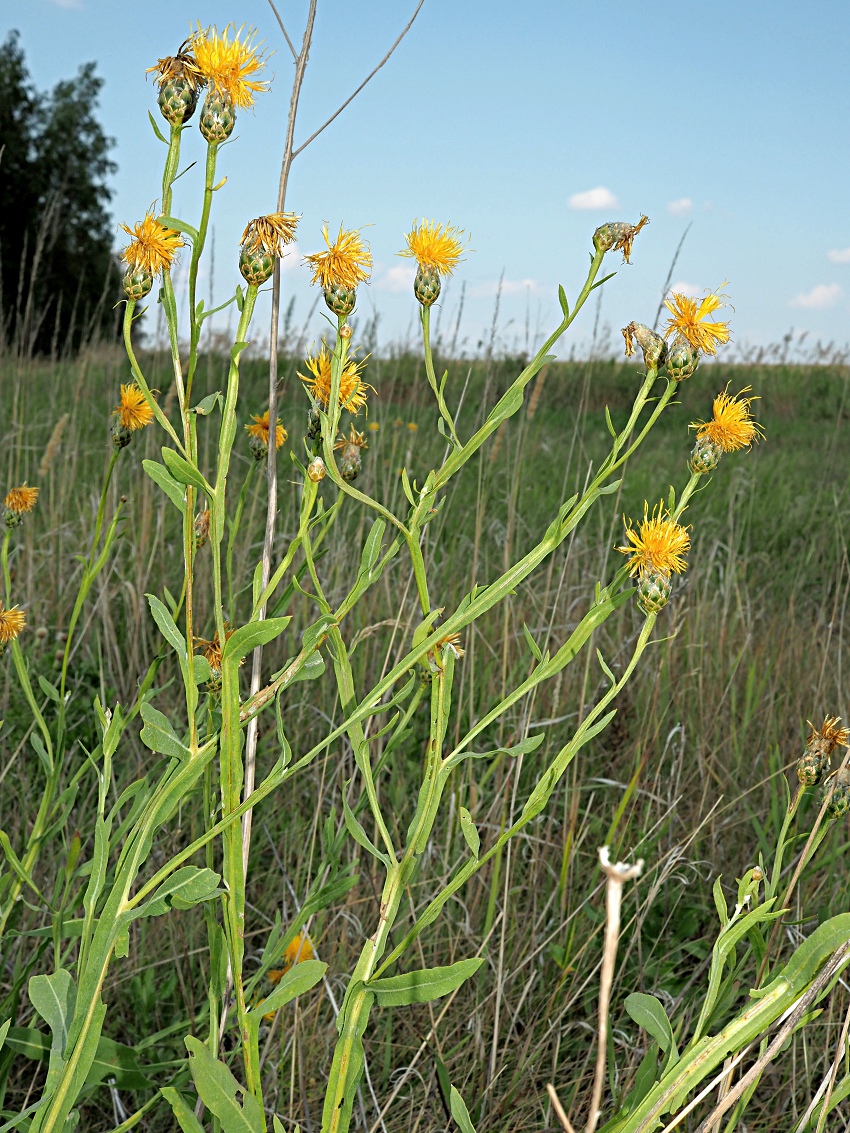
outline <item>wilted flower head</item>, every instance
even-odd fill
[[[718,291],[710,293],[701,299],[693,298],[680,293],[673,293],[670,298],[665,300],[665,304],[671,316],[668,321],[665,338],[674,333],[682,336],[695,349],[707,355],[716,355],[717,344],[725,344],[730,338],[728,323],[706,321],[708,317],[725,305],[725,296]]]
[[[689,427],[698,429],[697,435],[698,439],[707,438],[724,452],[731,452],[756,444],[764,435],[760,425],[752,419],[749,407],[756,398],[743,396],[752,387],[746,387],[737,395],[729,395],[726,390],[714,399],[712,420],[705,422],[695,422]]]
[[[625,355],[630,358],[635,352],[635,342],[641,348],[647,367],[655,368],[662,364],[667,352],[666,344],[661,336],[644,324],[636,322],[631,322],[621,330],[625,341]]]
[[[594,245],[598,251],[606,252],[610,250],[623,250],[623,262],[629,262],[634,238],[645,225],[649,223],[649,218],[643,214],[636,225],[632,225],[626,222],[608,222],[599,227],[594,233],[593,240]]]
[[[285,212],[265,215],[250,221],[243,232],[240,243],[249,253],[265,252],[276,257],[282,257],[284,247],[294,240],[300,216]]]
[[[12,641],[16,639],[27,623],[25,613],[16,606],[7,609],[0,600],[0,653]]]
[[[690,545],[690,538],[686,529],[668,515],[664,515],[663,500],[650,516],[645,503],[644,518],[636,532],[630,523],[626,530],[627,545],[615,549],[631,557],[628,567],[631,577],[642,575],[650,571],[667,577],[673,572],[681,575],[687,567],[685,557]]]
[[[850,729],[839,727],[841,717],[826,717],[824,723],[820,729],[816,729],[811,722],[807,721],[812,731],[807,741],[807,747],[819,746],[829,754],[838,746],[850,747]]]
[[[462,259],[464,245],[460,238],[464,232],[450,225],[424,220],[420,222],[415,221],[412,229],[405,237],[408,247],[399,253],[400,256],[415,258],[422,268],[437,270],[440,275],[452,274],[453,270]]]
[[[806,750],[798,761],[796,769],[799,782],[805,786],[815,785],[823,780],[830,770],[832,751],[839,746],[850,746],[850,729],[839,727],[840,717],[826,717],[822,727],[818,730],[809,722],[809,726],[812,730],[807,740]]]
[[[145,427],[151,423],[155,416],[142,391],[136,384],[131,384],[122,384],[120,388],[120,401],[113,411],[113,415],[118,417],[120,425],[131,432]]]
[[[323,225],[323,236],[328,250],[304,256],[305,262],[309,264],[313,273],[311,283],[319,283],[325,291],[333,287],[341,287],[349,291],[355,290],[360,283],[368,279],[371,271],[372,261],[371,252],[357,230],[345,230],[341,225],[336,239],[332,244],[329,237],[328,225]]]
[[[123,224],[119,227],[134,239],[121,253],[121,257],[127,264],[131,271],[143,271],[154,277],[164,269],[170,268],[177,250],[185,245],[178,231],[167,227],[154,217],[153,213],[148,213],[143,220],[131,228]]]
[[[254,44],[256,32],[252,29],[245,30],[244,25],[237,30],[234,24],[230,24],[220,34],[214,26],[205,29],[199,27],[192,37],[190,44],[198,70],[211,87],[226,97],[238,108],[250,108],[253,104],[255,94],[265,92],[268,88],[268,82],[258,78],[265,65],[265,60]]]
[[[310,375],[297,374],[314,398],[324,408],[328,408],[331,392],[331,355],[324,342],[318,354],[305,358],[305,364]],[[355,414],[367,404],[366,391],[374,388],[361,381],[360,374],[366,360],[358,361],[352,357],[346,359],[340,382],[339,405]]]
[[[147,69],[146,73],[153,73],[157,76],[155,80],[160,87],[170,82],[177,80],[185,81],[194,92],[204,85],[205,80],[197,63],[189,49],[192,42],[191,38],[185,41],[174,56],[168,56],[158,59],[155,65]]]
[[[194,534],[194,545],[197,552],[207,543],[210,533],[211,513],[208,507],[199,512],[195,517],[193,526]]]

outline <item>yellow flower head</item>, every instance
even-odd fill
[[[751,418],[749,406],[756,398],[741,396],[749,391],[751,387],[745,387],[738,395],[730,396],[726,390],[714,399],[712,420],[705,422],[695,422],[689,427],[698,429],[697,435],[698,439],[706,437],[724,452],[730,452],[748,447],[758,442],[764,435],[760,425]]]
[[[683,336],[693,348],[709,355],[715,355],[717,344],[724,344],[729,341],[730,334],[728,324],[723,322],[709,322],[705,320],[716,311],[725,306],[725,297],[719,291],[710,293],[700,300],[678,293],[673,293],[670,299],[665,299],[665,305],[671,314],[665,334],[665,338],[675,332]]]
[[[807,720],[812,732],[807,741],[807,749],[816,745],[823,750],[826,754],[830,754],[838,746],[850,747],[850,729],[839,727],[841,717],[826,717],[822,729],[817,729]]]
[[[413,229],[405,236],[408,248],[397,254],[401,256],[415,258],[420,266],[425,269],[435,269],[440,275],[452,274],[453,270],[461,260],[464,246],[459,237],[463,235],[463,231],[449,225],[424,220],[420,222],[415,221]]]
[[[204,85],[204,78],[194,57],[190,52],[191,37],[181,45],[175,56],[169,56],[158,59],[155,66],[148,68],[146,73],[153,73],[157,76],[155,80],[160,87],[173,80],[181,79],[185,81],[194,92]]]
[[[301,217],[293,213],[276,213],[262,216],[251,221],[244,230],[240,243],[251,254],[265,252],[278,258],[282,256],[284,247],[294,240],[297,226]]]
[[[144,428],[152,422],[154,414],[143,393],[135,383],[120,386],[120,404],[113,410],[113,415],[118,416],[121,426],[132,431]]]
[[[154,277],[165,268],[170,268],[177,250],[185,245],[179,232],[164,225],[149,212],[143,220],[135,225],[132,229],[126,225],[119,226],[134,239],[120,255],[132,271],[145,271]]]
[[[25,613],[17,606],[7,609],[0,601],[0,648],[3,648],[18,636],[25,626],[26,622]]]
[[[27,486],[25,482],[22,486],[11,489],[4,498],[5,508],[16,515],[22,515],[31,511],[36,504],[40,488]]]
[[[305,359],[305,364],[310,373],[307,375],[297,374],[317,402],[326,409],[329,403],[331,392],[331,356],[324,342],[318,354]],[[366,390],[375,388],[361,381],[360,374],[365,362],[350,358],[346,360],[340,382],[339,401],[340,406],[355,414],[367,404]]]
[[[686,529],[664,513],[663,500],[650,516],[645,503],[644,518],[637,533],[630,524],[625,533],[630,545],[615,548],[620,552],[632,556],[629,566],[629,573],[632,577],[652,571],[668,577],[673,572],[680,574],[687,568],[685,557],[690,545],[690,538]]]
[[[334,286],[341,287],[353,291],[362,282],[369,278],[372,264],[371,252],[357,230],[345,230],[340,226],[339,234],[334,242],[330,241],[328,227],[323,225],[323,236],[328,250],[303,257],[305,262],[309,264],[313,273],[311,284],[319,283],[325,291]]]
[[[199,26],[191,40],[191,48],[199,71],[205,80],[220,93],[228,97],[236,108],[249,108],[254,104],[254,94],[268,91],[268,82],[257,78],[265,66],[264,58],[253,42],[256,32],[249,28],[243,38],[244,25],[237,30],[234,24],[227,26],[221,34],[214,26],[204,29]]]
[[[270,424],[269,409],[263,415],[252,415],[253,424],[246,425],[245,427],[250,436],[256,438],[264,445],[268,447],[270,435]],[[276,417],[275,440],[275,446],[278,450],[287,439],[288,433],[281,424],[280,419]]]

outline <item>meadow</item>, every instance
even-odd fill
[[[455,671],[455,740],[529,674],[536,648],[557,647],[577,624],[598,582],[605,585],[619,568],[624,516],[637,517],[685,476],[694,422],[708,418],[717,392],[752,387],[765,440],[750,451],[727,455],[691,499],[683,521],[691,527],[689,566],[655,625],[654,644],[619,700],[612,724],[582,748],[544,810],[460,891],[412,949],[418,968],[484,956],[479,972],[445,999],[383,1011],[365,1039],[366,1071],[353,1112],[356,1129],[430,1131],[449,1126],[448,1081],[458,1088],[480,1133],[558,1128],[545,1087],[553,1082],[568,1113],[586,1110],[594,1068],[597,1000],[605,911],[597,848],[646,860],[642,878],[627,888],[613,993],[607,1089],[613,1105],[632,1087],[646,1040],[622,1006],[626,994],[650,992],[687,1028],[694,986],[705,980],[719,923],[711,889],[718,877],[733,904],[737,877],[773,856],[786,808],[786,787],[813,722],[847,711],[844,627],[850,580],[845,537],[850,514],[850,455],[843,437],[849,410],[847,365],[786,362],[704,365],[684,383],[647,444],[628,460],[620,489],[596,501],[583,524],[509,598],[469,628]],[[40,1026],[24,993],[27,978],[73,952],[80,887],[92,860],[97,781],[86,755],[101,741],[91,703],[133,705],[140,677],[158,656],[156,705],[164,712],[180,709],[180,675],[149,614],[145,594],[179,594],[184,569],[180,517],[142,468],[142,458],[157,459],[163,435],[144,428],[119,456],[105,499],[108,517],[125,497],[114,550],[87,597],[69,663],[66,780],[78,786],[64,819],[44,845],[33,880],[54,914],[26,890],[0,964],[0,1016],[19,1028]],[[264,1024],[259,1045],[268,1103],[290,1129],[317,1130],[344,982],[379,911],[382,884],[375,861],[352,840],[342,841],[337,875],[357,881],[312,917],[298,912],[324,864],[325,825],[355,772],[352,745],[341,739],[257,807],[246,893],[245,969],[255,971],[276,916],[310,935],[304,946],[329,965],[322,986]],[[109,419],[128,372],[126,356],[103,346],[66,361],[0,360],[3,483],[38,485],[39,505],[15,534],[21,548],[12,561],[16,599],[28,612],[22,647],[31,671],[56,684],[70,615],[109,458]],[[424,531],[423,551],[435,605],[452,609],[476,583],[487,583],[527,551],[565,498],[581,490],[607,450],[606,407],[620,428],[642,377],[634,363],[598,359],[546,365],[528,388],[523,406],[452,482],[445,507]],[[186,1073],[183,1035],[207,1033],[209,958],[203,912],[191,908],[133,922],[127,958],[114,960],[104,987],[109,1039],[124,1045],[82,1096],[81,1128],[171,1130],[175,1119],[156,1091]],[[519,756],[467,762],[455,771],[424,855],[430,880],[450,877],[466,851],[457,818],[463,806],[472,813],[485,846],[521,812],[544,755],[563,745],[600,696],[604,683],[590,648],[577,664],[521,700],[486,733],[500,750],[543,731],[543,747]],[[364,377],[372,386],[359,488],[397,512],[404,510],[401,468],[420,483],[445,452],[421,358],[404,353],[369,359]],[[804,1127],[810,1100],[832,1068],[850,995],[843,981],[764,1075],[746,1112],[747,1130]],[[418,618],[410,563],[399,555],[351,612],[344,630],[358,687],[369,687],[405,653]],[[234,494],[244,485],[241,533],[233,548],[231,621],[241,625],[251,612],[250,576],[263,544],[265,471],[252,460],[243,426],[267,405],[267,366],[249,358],[242,361],[239,430],[230,471]],[[33,720],[7,655],[0,664],[0,825],[14,847],[23,844],[43,773],[30,740]],[[799,885],[778,946],[790,950],[817,924],[848,909],[847,826],[835,821]],[[460,432],[478,428],[526,359],[437,359]],[[310,405],[297,374],[303,358],[284,355],[279,415],[290,436],[278,455],[281,548],[298,529],[298,480],[288,454],[299,451]],[[292,749],[305,751],[344,717],[334,682],[310,681],[287,688],[280,707]],[[411,817],[428,721],[424,706],[382,770],[380,792],[400,840]],[[351,505],[331,528],[315,566],[331,602],[343,599],[371,523],[362,507]],[[47,1051],[17,1041],[0,1052],[3,1114],[23,1113],[45,1083]],[[317,614],[313,600],[291,584],[277,604],[294,618],[283,637],[266,646],[271,671],[279,670]],[[643,622],[630,603],[593,633],[614,674],[624,665]],[[109,790],[114,800],[157,759],[140,740],[138,719],[123,734]],[[203,826],[202,800],[195,793],[153,845],[154,864],[193,841]],[[177,424],[169,357],[149,354],[141,364],[167,415]],[[200,548],[196,568],[196,634],[213,637],[209,559]],[[227,357],[200,355],[197,396],[226,388]],[[262,775],[279,755],[276,721],[261,719],[258,758]],[[432,893],[416,876],[405,891],[406,912],[419,913]],[[214,462],[215,436],[199,430],[198,465]],[[750,987],[740,969],[726,991],[730,1011]],[[804,832],[819,808],[809,791],[796,818]],[[272,989],[265,975],[255,990],[257,1000]]]

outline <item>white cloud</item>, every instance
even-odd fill
[[[827,256],[831,262],[839,264],[846,264],[850,263],[850,248],[844,248],[842,249],[833,249],[828,251]]]
[[[408,292],[412,289],[416,273],[416,267],[405,263],[386,267],[377,263],[372,280],[373,284],[380,290],[397,293]]]
[[[688,216],[691,212],[693,208],[693,202],[690,198],[685,197],[668,202],[667,207],[668,212],[673,216],[681,218]]]
[[[669,293],[677,293],[692,297],[702,296],[705,289],[685,281],[678,281],[671,286]]]
[[[800,294],[790,301],[791,306],[809,309],[823,309],[834,305],[841,298],[842,290],[840,284],[821,284],[816,286],[809,292]]]
[[[474,286],[471,290],[472,297],[492,297],[501,292],[501,296],[512,296],[530,294],[538,294],[540,289],[539,281],[529,278],[518,280],[505,279],[483,282]]]
[[[580,210],[597,210],[614,208],[618,207],[618,201],[615,195],[606,187],[601,186],[574,194],[569,198],[568,204],[571,209]]]

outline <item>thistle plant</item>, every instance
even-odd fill
[[[553,650],[541,650],[529,634],[529,671],[463,730],[455,680],[476,622],[498,607],[619,490],[624,469],[705,356],[729,339],[728,323],[708,320],[724,305],[720,293],[698,301],[674,294],[664,337],[633,321],[623,332],[630,356],[639,345],[645,362],[630,410],[619,426],[608,413],[611,447],[581,492],[563,500],[528,552],[450,607],[437,592],[422,548],[429,526],[449,500],[448,488],[507,420],[522,412],[526,389],[548,363],[592,292],[612,278],[601,273],[606,255],[619,250],[627,262],[648,219],[604,223],[592,236],[590,266],[572,304],[559,287],[560,321],[473,432],[464,436],[447,372],[437,378],[430,335],[430,309],[468,249],[461,230],[437,220],[414,222],[401,254],[418,262],[412,297],[419,307],[425,370],[446,455],[418,482],[401,469],[402,509],[364,490],[370,453],[364,423],[374,391],[350,319],[371,269],[371,253],[359,229],[322,230],[323,249],[304,258],[330,313],[331,331],[297,371],[305,395],[303,428],[277,417],[275,363],[268,409],[248,404],[240,391],[240,359],[249,344],[259,289],[271,281],[279,297],[280,261],[289,253],[300,218],[279,199],[273,212],[248,220],[234,258],[244,282],[230,299],[239,316],[224,389],[197,393],[199,342],[208,312],[196,296],[213,205],[219,202],[218,158],[240,112],[268,87],[254,33],[201,27],[174,54],[157,62],[158,102],[169,136],[152,123],[165,152],[159,207],[126,231],[124,340],[133,380],[122,388],[111,428],[112,452],[57,687],[38,677],[53,715],[42,713],[19,640],[26,618],[15,602],[9,563],[14,533],[37,501],[37,489],[23,485],[7,494],[0,634],[34,718],[33,745],[44,767],[46,789],[26,846],[3,845],[8,868],[0,881],[0,932],[10,927],[24,887],[58,925],[72,914],[79,932],[71,947],[55,945],[53,971],[21,975],[18,986],[51,1030],[49,1068],[40,1096],[25,1110],[32,1133],[57,1133],[73,1126],[108,1031],[107,976],[128,958],[139,921],[195,908],[207,934],[207,1001],[184,1035],[187,1056],[154,1098],[117,1128],[129,1129],[162,1100],[183,1130],[265,1130],[268,1120],[261,1042],[283,1006],[317,986],[327,971],[305,929],[310,916],[338,902],[358,881],[342,864],[344,846],[368,860],[381,879],[379,910],[344,981],[324,1099],[322,1133],[346,1133],[365,1071],[364,1037],[379,1012],[450,995],[482,967],[481,956],[426,969],[409,966],[413,947],[453,897],[539,815],[586,744],[611,724],[619,696],[652,646],[656,625],[688,565],[690,501],[721,458],[760,440],[749,396],[718,394],[710,421],[699,422],[687,482],[625,529],[624,562],[596,586],[572,630]],[[99,742],[82,763],[66,767],[67,662],[80,611],[121,530],[121,505],[107,521],[107,490],[117,462],[139,428],[158,428],[162,459],[144,459],[141,468],[178,514],[183,565],[179,585],[146,596],[162,645],[130,705],[94,703]],[[296,917],[269,930],[258,967],[246,964],[246,876],[252,861],[251,813],[268,801],[286,810],[300,774],[346,743],[354,773],[321,825],[322,863]],[[693,1084],[684,1069],[717,1065],[742,1034],[748,1043],[818,981],[846,934],[843,923],[792,960],[730,1039],[707,1034],[728,952],[724,952],[686,1063],[667,1062],[616,1129],[644,1130]],[[542,730],[506,747],[490,737],[513,709],[587,653],[597,630],[633,605],[640,624],[617,674],[596,650],[603,688],[558,750],[549,750]],[[457,770],[524,758],[535,752],[533,784],[519,812],[493,837],[460,808],[464,857],[447,881],[429,872],[427,849]],[[416,623],[377,681],[364,686],[353,669],[352,613],[393,565],[409,574],[417,599]],[[48,902],[31,878],[49,829],[70,810],[79,784],[95,781],[95,840],[82,888],[65,883]],[[133,326],[154,286],[167,323],[174,411],[156,397],[133,344]],[[286,700],[296,682],[333,682],[340,715],[313,744],[291,731]],[[340,591],[330,592],[322,568],[323,543],[348,513],[359,517],[366,537]],[[246,542],[245,502],[258,481],[268,487],[270,520],[263,552],[245,578],[236,577],[234,550]],[[197,104],[205,177],[194,219],[175,197],[184,139]],[[404,785],[416,806],[406,831],[395,820],[385,790],[390,756],[419,755],[419,776]],[[113,771],[137,721],[151,761],[147,775],[114,797]],[[286,454],[299,497],[280,537],[275,532],[277,454],[294,437]],[[806,761],[805,781],[823,781],[827,755],[847,738],[828,719]],[[255,782],[258,721],[274,721],[275,763]],[[171,273],[177,256],[188,257],[188,323],[181,326]],[[776,918],[783,840],[760,918]],[[743,904],[723,925],[737,940],[756,923]],[[312,622],[297,640],[290,629],[295,601],[308,604]],[[466,1105],[452,1086],[450,1111],[464,1133],[473,1128]],[[417,916],[407,912],[406,895],[414,878],[429,898]],[[240,443],[251,453],[241,484],[234,483],[234,452]],[[824,808],[850,795],[839,771]],[[288,660],[274,671],[262,649],[275,643]],[[411,752],[416,723],[428,734],[421,751]],[[200,815],[189,836],[178,815]],[[154,687],[161,666],[176,680]]]

